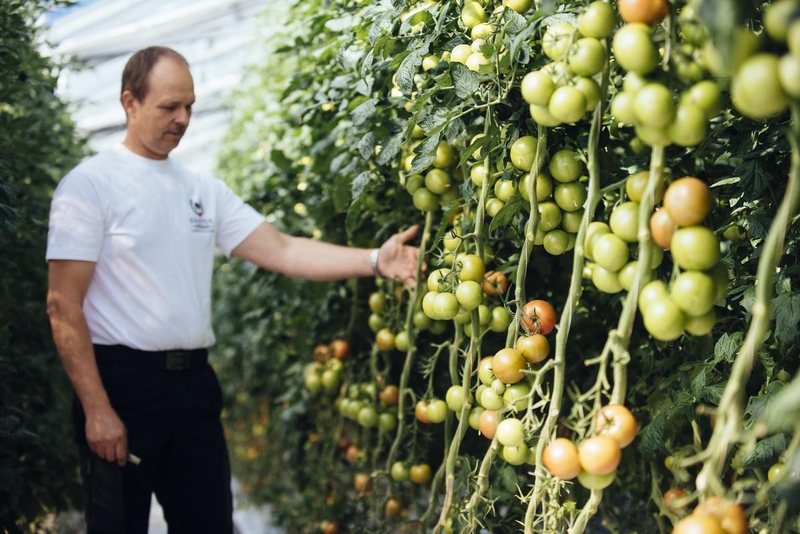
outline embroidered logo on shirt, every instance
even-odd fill
[[[190,218],[191,231],[194,233],[212,233],[214,230],[213,223],[213,219],[203,218],[204,211],[202,201],[198,198],[190,198],[189,203],[191,210],[196,215]]]
[[[190,206],[193,211],[198,217],[202,217],[203,213],[203,208],[202,203],[200,200],[190,199]]]

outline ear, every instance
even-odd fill
[[[123,107],[125,111],[127,117],[130,117],[134,111],[135,107],[135,104],[137,101],[130,90],[125,90],[121,95],[120,100]]]

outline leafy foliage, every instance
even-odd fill
[[[65,107],[54,95],[56,75],[55,66],[39,54],[36,19],[47,9],[60,2],[40,2],[11,0],[0,5],[0,129],[4,132],[0,141],[0,270],[4,274],[0,280],[0,530],[15,532],[32,524],[46,512],[69,507],[80,493],[77,482],[77,456],[73,448],[69,420],[70,388],[52,344],[45,311],[46,269],[44,258],[50,195],[58,178],[80,159],[83,151]]]

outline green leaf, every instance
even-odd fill
[[[427,46],[414,50],[405,57],[398,68],[395,78],[397,85],[404,95],[410,95],[414,87],[414,76],[419,69],[423,59],[427,52]]]
[[[765,468],[771,466],[786,449],[786,440],[784,434],[775,434],[757,442],[754,448],[748,451],[743,449],[737,452],[731,464],[735,468],[751,469],[756,468]]]
[[[740,348],[743,342],[744,336],[744,332],[734,332],[733,334],[723,333],[715,345],[714,352],[714,358],[713,363],[715,364],[722,361],[732,362],[736,354]]]
[[[662,455],[670,453],[665,445],[664,434],[666,418],[666,413],[661,412],[649,423],[640,429],[638,436],[639,438],[639,446],[644,457],[653,457],[657,455]]]
[[[775,333],[778,340],[789,344],[798,338],[798,324],[800,324],[800,292],[785,292],[777,295],[773,300],[772,317],[776,322]]]
[[[456,95],[461,98],[465,98],[473,94],[479,88],[479,80],[476,73],[468,69],[466,66],[456,62],[450,62],[450,72],[455,89]]]
[[[403,136],[402,132],[398,132],[390,137],[382,143],[381,150],[376,159],[378,164],[383,165],[395,160],[399,152],[403,142]]]
[[[504,228],[511,225],[516,217],[523,209],[527,203],[519,196],[516,196],[509,199],[492,220],[489,230],[493,232],[499,228]]]
[[[761,392],[758,396],[752,397],[750,399],[745,413],[753,420],[758,420],[765,411],[771,409],[770,406],[774,402],[776,397],[786,386],[783,382],[777,381],[772,381],[767,387],[765,391]]]
[[[366,133],[358,143],[358,150],[361,155],[363,159],[367,160],[371,159],[374,153],[375,143],[375,136],[371,131]]]
[[[360,174],[354,179],[353,179],[351,188],[352,192],[352,196],[353,202],[360,198],[371,178],[369,171],[365,171]]]
[[[705,390],[708,384],[710,377],[708,369],[705,366],[700,369],[700,371],[693,379],[691,383],[691,389],[693,396],[701,400],[705,400]]]
[[[375,99],[370,98],[358,105],[351,113],[351,119],[354,125],[361,125],[368,119],[374,115],[376,108],[376,104]]]
[[[408,173],[412,174],[420,173],[429,167],[432,162],[434,161],[437,148],[441,137],[439,133],[436,133],[428,138],[415,148],[416,154],[412,161],[412,166]]]
[[[788,431],[796,428],[800,419],[800,378],[796,378],[791,382],[784,386],[773,396],[759,400],[757,406],[755,401],[751,405],[750,410],[759,427],[760,434]],[[777,381],[771,384],[782,384]],[[774,386],[777,390],[780,386]]]

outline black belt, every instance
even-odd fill
[[[204,365],[208,362],[208,350],[204,348],[187,350],[153,351],[144,351],[121,345],[94,345],[95,355],[98,365],[111,364],[121,364],[148,367],[170,371],[181,371]]]

